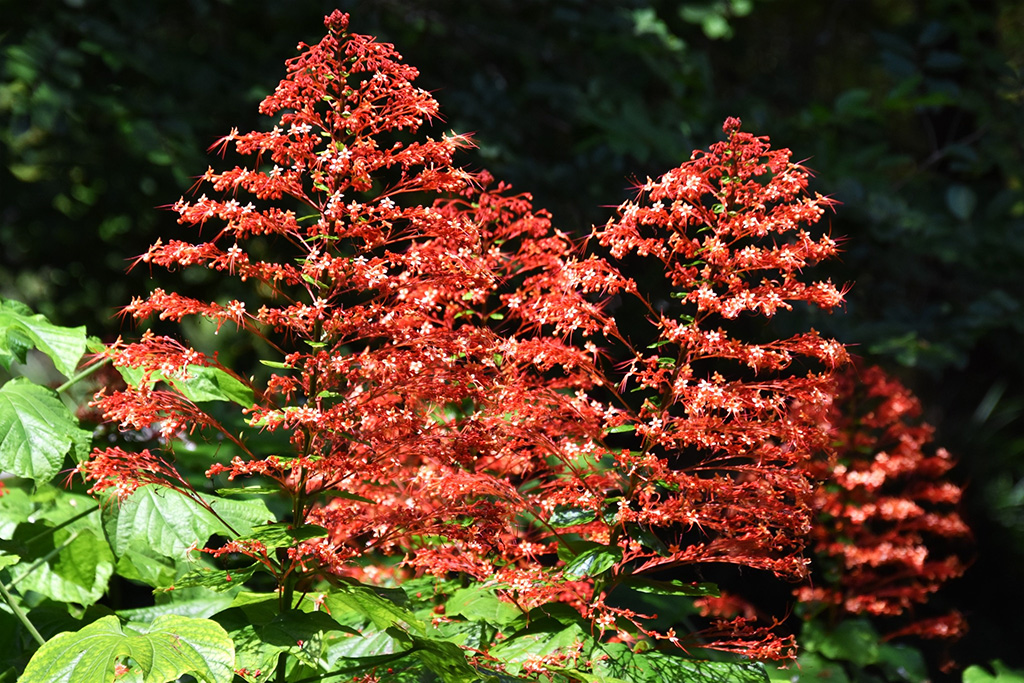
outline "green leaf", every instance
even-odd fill
[[[635,683],[662,683],[666,681],[677,681],[689,683],[769,683],[769,678],[763,664],[748,662],[718,662],[690,659],[653,650],[637,653],[630,650],[628,646],[617,643],[601,644],[590,659],[594,662],[593,671],[597,675],[621,679]],[[594,656],[602,650],[607,657]]]
[[[302,541],[328,536],[328,529],[315,525],[304,525],[297,528],[291,528],[289,524],[285,522],[271,524],[254,526],[248,535],[240,537],[239,541],[251,540],[260,542],[269,550],[279,548],[286,548],[291,547]]]
[[[0,539],[11,539],[13,533],[18,524],[28,521],[34,510],[34,505],[28,493],[20,488],[12,488],[7,486],[4,495],[0,496]]]
[[[994,675],[979,665],[973,665],[964,670],[962,679],[964,683],[1024,683],[1024,670],[1016,669],[1012,669],[1004,664],[1002,661],[997,659],[991,662],[991,666],[995,671]]]
[[[586,523],[594,520],[597,516],[595,511],[590,509],[568,508],[557,506],[547,521],[551,526],[560,528],[574,526]]]
[[[375,665],[379,658],[386,657],[394,657],[397,649],[399,657],[403,657],[407,654],[401,648],[402,643],[398,642],[387,632],[370,629],[364,629],[361,633],[352,637],[342,637],[329,644],[325,656],[331,669],[343,668],[348,671],[350,667],[359,669],[368,664]]]
[[[548,666],[548,670],[559,673],[564,673],[573,681],[579,681],[583,683],[632,683],[623,679],[607,676],[597,675],[576,669]]]
[[[120,610],[116,613],[123,621],[148,623],[161,616],[168,615],[176,615],[194,618],[209,618],[227,609],[232,603],[234,596],[216,593],[200,588],[180,589],[168,594],[156,594],[157,604],[150,606]]]
[[[574,540],[571,543],[567,541],[560,544],[557,548],[557,553],[559,558],[568,565],[570,564],[584,552],[589,550],[603,548],[608,546],[595,542]]]
[[[152,372],[149,377],[149,386],[162,380],[187,399],[195,403],[214,401],[230,401],[247,408],[252,406],[255,401],[253,390],[221,368],[214,366],[188,365],[185,370],[190,379],[184,380],[167,376],[159,372]],[[139,387],[145,377],[145,371],[140,368],[117,367],[117,369],[128,384]]]
[[[433,624],[432,633],[437,634],[436,637],[455,644],[463,648],[481,651],[486,651],[490,646],[498,630],[496,626],[484,621],[470,621],[454,620]]]
[[[523,613],[519,608],[512,604],[501,600],[492,589],[480,587],[470,587],[455,591],[445,604],[445,615],[450,616],[462,616],[472,621],[484,621],[488,623],[501,626],[513,622]]]
[[[802,644],[810,651],[817,652],[830,659],[853,662],[859,669],[874,664],[879,660],[881,638],[874,628],[866,619],[850,619],[840,622],[833,630],[826,630],[812,621],[805,624]]]
[[[317,280],[311,276],[305,273],[301,275],[304,281],[317,287],[321,288],[325,288],[328,286],[326,284]],[[321,184],[316,184],[315,186],[323,191],[328,191],[327,187]]]
[[[426,626],[409,611],[397,605],[392,601],[380,595],[370,587],[355,583],[341,582],[338,586],[329,591],[325,600],[325,605],[332,614],[339,617],[344,614],[353,612],[367,619],[382,630],[392,626],[409,625],[424,633]]]
[[[622,549],[617,547],[602,546],[585,551],[575,558],[564,570],[564,574],[567,578],[576,579],[598,575],[612,567],[622,559]]]
[[[397,628],[393,627],[386,630],[396,641],[405,643],[409,646],[409,651],[415,654],[432,671],[439,676],[444,683],[474,683],[479,680],[479,673],[467,663],[463,650],[453,643],[434,639],[415,636]]]
[[[12,363],[16,361],[24,364],[27,360],[27,353],[35,347],[29,335],[13,327],[6,330],[6,334],[0,341],[0,362],[6,370],[10,370]]]
[[[244,584],[259,568],[259,564],[254,564],[248,567],[228,570],[222,570],[206,567],[200,567],[174,580],[172,588],[176,590],[183,588],[202,587],[215,592],[224,592]]]
[[[26,348],[30,345],[50,357],[58,371],[68,378],[73,376],[80,360],[86,351],[86,332],[85,327],[68,328],[55,325],[39,314],[33,315],[31,309],[19,302],[0,297],[0,364],[9,371],[12,360],[24,361]]]
[[[709,582],[697,583],[688,583],[676,580],[666,581],[658,581],[636,576],[631,576],[621,583],[623,585],[639,592],[660,595],[674,595],[694,597],[720,597],[720,593],[717,585]]]
[[[629,424],[623,424],[606,430],[606,434],[611,434],[629,432],[635,431],[635,425]]]
[[[280,599],[277,593],[253,592],[242,590],[235,595],[230,606],[233,609],[237,608],[244,615],[246,622],[259,626],[268,623],[279,613]]]
[[[224,522],[218,519],[196,501],[175,490],[160,485],[147,485],[140,488],[117,505],[104,506],[104,526],[115,554],[121,556],[136,542],[145,544],[152,552],[176,559],[183,559],[187,550],[194,545],[203,546],[214,533],[232,536],[249,533],[254,526],[274,517],[262,500],[230,500],[208,496],[202,496],[218,513]],[[226,528],[224,521],[232,527]]]
[[[831,661],[813,652],[802,652],[796,663],[789,663],[787,669],[773,668],[769,670],[770,681],[782,683],[851,683],[847,675],[842,664]],[[927,678],[908,680],[927,680]]]
[[[0,499],[0,567],[24,562],[22,569],[37,561],[56,561],[55,549],[66,542],[77,531],[88,531],[97,539],[102,538],[102,528],[99,522],[98,507],[93,499],[83,495],[74,494],[47,484],[40,485],[30,494],[24,489],[28,484],[24,483],[17,487],[9,485]],[[63,533],[60,539],[55,541],[54,534]]]
[[[172,585],[177,574],[176,562],[161,554],[152,552],[144,542],[136,541],[130,545],[127,551],[117,558],[115,572],[121,577],[146,584],[158,589],[167,587]]]
[[[329,633],[334,634],[334,641],[357,633],[351,628],[341,625],[325,612],[311,612],[296,610],[278,611],[278,597],[272,594],[239,593],[231,608],[216,615],[216,619],[231,636],[236,646],[236,668],[268,671],[273,669],[280,653],[285,652],[314,668],[325,668],[324,651],[324,636]]]
[[[187,673],[206,683],[229,683],[233,680],[234,645],[223,628],[213,621],[166,614],[157,618],[150,626],[137,629],[123,629],[116,616],[106,616],[76,632],[60,634],[41,646],[27,665],[19,683],[90,683],[113,680],[115,663],[129,657],[142,672],[144,683],[168,683]]]
[[[913,647],[903,644],[881,643],[879,654],[879,664],[884,671],[886,671],[888,680],[922,681],[928,679],[928,669],[921,651]],[[1023,675],[1016,683],[1024,683]]]
[[[566,628],[551,630],[546,628],[530,629],[502,642],[491,649],[488,654],[502,661],[509,673],[515,674],[520,671],[524,662],[559,652],[576,652],[578,643],[584,643],[584,651],[580,654],[587,659],[589,652],[586,643],[593,643],[593,639],[579,626],[574,624]]]
[[[8,569],[12,576],[9,586],[16,586],[20,592],[33,591],[57,601],[88,606],[100,600],[106,591],[114,569],[114,557],[106,541],[88,528],[70,529],[66,527],[54,530],[47,524],[37,522],[18,525],[12,540],[25,546],[20,562]]]
[[[194,402],[215,401],[230,401],[247,408],[252,406],[255,401],[253,390],[242,382],[220,368],[209,366],[189,366],[188,372],[191,376],[187,381],[175,380],[172,383],[185,397]]]
[[[977,201],[977,196],[973,190],[966,185],[958,184],[952,184],[947,188],[945,197],[947,206],[951,213],[960,220],[965,221],[973,214]]]
[[[16,378],[0,387],[0,470],[33,479],[41,484],[49,481],[59,472],[66,455],[73,450],[79,459],[87,456],[91,433],[78,427],[78,423],[70,411],[52,390],[35,384],[24,378]]]
[[[264,486],[254,485],[250,486],[233,488],[224,488],[216,489],[215,492],[218,496],[226,497],[241,496],[266,495],[276,495],[282,492],[281,486]]]

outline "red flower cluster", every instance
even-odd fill
[[[168,453],[183,433],[220,433],[224,460],[210,465],[207,476],[274,481],[292,500],[291,524],[318,524],[330,533],[292,546],[280,572],[282,594],[326,574],[371,579],[390,573],[396,557],[407,570],[443,576],[456,572],[488,585],[523,610],[563,601],[618,638],[651,637],[687,645],[699,635],[657,631],[613,593],[704,563],[731,563],[797,579],[806,575],[816,476],[810,464],[831,448],[832,371],[848,359],[842,346],[811,331],[781,340],[767,335],[753,322],[807,303],[830,311],[842,302],[842,290],[804,276],[808,267],[837,253],[835,240],[809,231],[833,202],[807,193],[808,171],[730,118],[724,125],[726,139],[643,188],[583,245],[552,227],[549,216],[503,184],[455,165],[454,154],[471,143],[464,136],[415,137],[439,108],[391,46],[347,32],[347,15],[327,17],[328,36],[288,63],[288,74],[260,110],[280,117],[270,132],[231,133],[220,142],[255,162],[201,178],[218,198],[181,199],[174,207],[186,227],[218,226],[209,240],[156,242],[139,261],[169,268],[204,267],[255,285],[264,303],[199,300],[159,289],[125,308],[136,320],[202,317],[263,341],[276,355],[262,360],[276,371],[262,382],[231,371],[214,358],[155,333],[108,349],[115,364],[144,375],[126,390],[98,396],[96,406],[127,429],[156,429]],[[243,433],[224,427],[181,387],[201,368],[221,370],[253,395]],[[133,456],[108,448],[81,469],[100,488],[155,481],[175,486],[167,461],[145,453]],[[790,643],[740,617],[712,625],[702,645],[765,657],[785,656]],[[259,441],[264,432],[287,433],[291,449],[268,454]],[[229,546],[266,564],[274,559],[243,543]],[[890,520],[907,510],[890,506],[877,513]]]
[[[814,547],[822,572],[822,584],[797,590],[799,599],[833,605],[844,613],[892,616],[910,615],[947,581],[961,575],[966,568],[959,554],[971,532],[957,512],[962,490],[945,477],[954,464],[946,449],[930,447],[934,428],[920,420],[921,404],[907,388],[875,366],[860,370],[853,367],[837,377],[838,388],[837,405],[844,409],[832,413],[838,450],[836,461],[817,460],[815,466],[826,483],[815,493],[814,506],[819,521],[813,528]],[[958,613],[936,618],[915,618],[890,635],[912,634],[925,637],[954,638],[962,634],[966,625]]]

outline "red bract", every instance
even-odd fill
[[[961,575],[966,567],[958,554],[971,532],[957,513],[962,491],[945,477],[954,464],[946,449],[931,447],[933,428],[920,420],[921,404],[901,383],[874,366],[861,370],[852,369],[838,378],[838,409],[831,417],[835,424],[837,459],[834,463],[819,460],[815,466],[830,479],[815,495],[814,505],[819,521],[813,532],[815,554],[819,556],[823,574],[818,585],[798,590],[801,600],[822,602],[846,613],[904,618],[892,635],[911,634],[927,637],[955,638],[964,632],[964,620],[956,613],[940,618],[913,615],[945,582]]]
[[[316,578],[394,576],[394,558],[409,570],[441,577],[456,573],[486,584],[525,612],[551,602],[569,603],[611,638],[649,637],[770,657],[784,656],[791,645],[741,618],[695,634],[657,631],[616,593],[651,588],[692,596],[692,586],[654,582],[651,573],[709,563],[729,563],[797,578],[807,573],[803,549],[810,525],[808,461],[829,446],[830,433],[822,417],[831,400],[830,372],[847,359],[843,347],[812,332],[748,342],[753,321],[805,303],[830,310],[843,300],[836,286],[803,277],[804,269],[836,253],[835,241],[808,231],[832,202],[806,192],[808,173],[788,155],[726,121],[727,139],[645,187],[590,239],[591,253],[552,226],[548,215],[506,186],[453,165],[453,154],[470,143],[463,136],[414,137],[438,109],[393,48],[347,31],[347,17],[336,12],[326,19],[329,35],[288,63],[288,74],[260,110],[279,117],[272,131],[228,134],[219,145],[256,158],[251,166],[207,172],[201,182],[216,196],[175,203],[180,224],[214,233],[204,242],[158,241],[139,260],[152,266],[206,268],[256,285],[264,303],[204,301],[159,289],[125,308],[137,320],[203,316],[223,330],[260,339],[276,355],[262,360],[277,372],[258,382],[166,337],[151,334],[107,350],[118,366],[141,374],[129,389],[97,397],[97,406],[129,429],[157,429],[168,452],[183,433],[213,431],[226,440],[208,477],[269,479],[291,498],[291,525],[316,524],[329,534],[288,547],[286,565],[272,569],[285,601]],[[242,433],[209,416],[188,379],[203,371],[241,388],[230,399],[247,405]],[[133,456],[108,448],[83,469],[90,480],[133,482]],[[278,561],[260,543],[233,541],[212,553],[242,553],[265,565]],[[268,433],[286,433],[289,451],[267,453],[260,441]],[[643,313],[628,329],[613,316],[624,310]],[[644,260],[645,278],[632,277],[632,264]]]

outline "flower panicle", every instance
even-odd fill
[[[890,637],[913,634],[926,637],[957,638],[965,631],[965,622],[960,614],[940,617],[912,614],[923,607],[945,583],[961,575],[967,569],[964,557],[972,533],[958,512],[962,490],[945,477],[955,462],[945,449],[932,447],[933,427],[921,421],[921,402],[900,382],[877,366],[851,367],[836,377],[838,399],[830,417],[837,448],[833,460],[816,460],[812,466],[817,475],[831,485],[818,487],[811,504],[821,520],[812,530],[813,548],[823,563],[841,568],[839,580],[796,589],[800,600],[819,602],[847,614],[865,614],[888,618],[893,624]]]
[[[624,618],[650,637],[685,646],[693,639],[643,626],[649,618],[606,606],[602,586],[667,570],[690,572],[707,563],[729,563],[792,578],[805,576],[813,487],[808,462],[830,448],[831,430],[822,415],[835,393],[830,374],[848,360],[843,346],[812,331],[781,339],[746,340],[741,318],[767,319],[804,303],[830,310],[842,305],[842,288],[806,274],[815,263],[836,256],[837,241],[813,228],[834,202],[807,191],[809,172],[764,138],[741,132],[738,121],[726,121],[727,138],[641,189],[608,223],[580,241],[557,229],[529,196],[455,164],[455,155],[472,142],[461,135],[426,136],[439,108],[392,46],[349,32],[347,15],[327,16],[328,35],[287,62],[287,75],[259,107],[275,121],[263,131],[232,131],[215,145],[249,163],[202,175],[199,196],[174,204],[179,223],[200,237],[156,242],[136,263],[165,269],[192,268],[255,286],[253,298],[211,300],[158,288],[123,309],[132,319],[173,324],[200,316],[228,335],[259,340],[263,380],[226,373],[247,390],[213,407],[180,391],[180,382],[217,361],[169,337],[146,332],[138,343],[117,342],[108,351],[119,367],[139,371],[143,381],[96,398],[95,405],[125,430],[158,432],[151,450],[99,449],[82,471],[97,492],[113,487],[122,496],[148,483],[175,487],[183,482],[167,457],[175,438],[213,431],[222,445],[207,477],[271,482],[293,501],[292,523],[322,526],[326,534],[292,545],[286,553],[266,553],[255,543],[230,541],[211,554],[244,553],[266,564],[284,592],[290,581],[416,572],[440,577],[455,571],[499,587],[501,598],[525,610],[561,601],[603,629]],[[709,646],[767,657],[788,652],[786,641],[739,617],[711,627]],[[604,553],[600,576],[580,571],[568,533]],[[637,325],[621,323],[622,302],[641,318]],[[236,409],[230,431],[211,415]],[[273,434],[274,452],[248,446]],[[632,272],[625,261],[644,262],[645,273]]]

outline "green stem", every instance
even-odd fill
[[[1,581],[0,583],[0,593],[15,615],[21,622],[40,646],[44,645],[46,641],[41,635],[15,601],[13,597],[8,591]]]
[[[286,683],[286,674],[287,652],[280,652],[278,658],[276,672],[276,679],[277,683]]]
[[[92,374],[105,365],[111,362],[111,358],[105,358],[83,370],[60,386],[56,390],[57,394],[62,393],[78,382]]]

